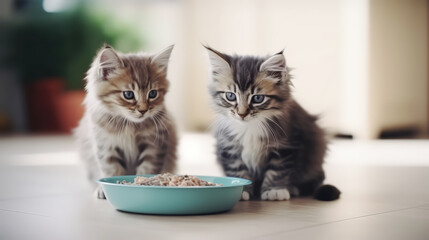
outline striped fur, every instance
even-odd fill
[[[217,141],[217,157],[227,176],[242,177],[252,180],[254,184],[243,191],[242,199],[247,200],[253,197],[260,198],[264,200],[286,200],[293,196],[299,196],[313,194],[322,184],[325,177],[322,166],[327,146],[327,142],[323,131],[316,123],[317,118],[306,112],[291,96],[290,85],[290,75],[282,52],[266,58],[247,56],[229,56],[207,47],[208,52],[212,66],[212,79],[209,89],[212,96],[217,117],[215,124],[215,134]],[[264,101],[260,103],[251,102],[254,95],[265,95]],[[226,92],[235,93],[236,101],[229,101]]]
[[[174,125],[164,105],[164,97],[168,90],[168,82],[166,78],[168,61],[173,46],[168,48],[156,55],[142,54],[119,54],[109,46],[104,46],[98,53],[86,77],[86,89],[87,93],[84,103],[86,110],[84,116],[75,132],[79,143],[80,155],[87,166],[89,178],[93,182],[102,177],[130,174],[157,174],[163,172],[172,172],[175,168],[177,139]],[[132,91],[135,97],[131,99],[125,99],[123,91]],[[152,90],[156,90],[158,95],[154,98],[149,98],[148,93]],[[97,192],[99,198],[105,198],[100,187]]]

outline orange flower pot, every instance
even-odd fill
[[[55,108],[56,118],[58,122],[58,132],[71,133],[73,129],[77,126],[84,113],[84,108],[82,104],[86,93],[82,90],[78,91],[70,91],[62,92],[57,98],[55,104]]]

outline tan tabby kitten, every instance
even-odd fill
[[[111,47],[106,45],[98,53],[87,74],[86,81],[86,89],[87,93],[84,103],[86,110],[84,116],[75,132],[79,143],[81,157],[86,163],[90,180],[94,181],[102,177],[130,174],[157,174],[163,172],[170,172],[174,170],[176,157],[176,131],[164,105],[164,97],[168,90],[169,83],[166,78],[168,63],[173,46],[169,47],[155,55],[141,54],[119,54]],[[98,198],[105,198],[103,191],[98,187],[97,194]]]

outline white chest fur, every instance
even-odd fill
[[[125,157],[128,162],[133,161],[137,158],[139,154],[138,149],[136,145],[135,134],[131,133],[132,132],[126,133],[128,131],[124,131],[119,134],[115,135],[116,134],[110,134],[109,138],[112,143],[123,150]]]
[[[135,132],[134,132],[126,128],[122,131],[117,133],[110,133],[106,131],[100,130],[98,133],[98,141],[103,140],[103,144],[110,147],[111,151],[116,151],[116,148],[119,148],[123,152],[126,162],[132,162],[136,160],[140,154],[137,147],[135,138],[136,138]]]
[[[255,172],[256,172],[259,167],[263,162],[266,153],[264,143],[261,139],[262,139],[263,135],[259,128],[250,124],[243,124],[239,126],[236,126],[234,131],[237,135],[236,140],[239,141],[242,146],[242,151],[241,156],[243,161],[248,168]]]
[[[263,154],[262,150],[261,141],[259,140],[259,136],[255,136],[252,134],[245,134],[242,139],[241,144],[242,142],[243,150],[241,155],[242,159],[246,166],[250,169],[256,170],[262,163]]]

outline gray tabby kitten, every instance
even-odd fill
[[[102,177],[130,174],[154,174],[173,171],[175,167],[177,138],[175,127],[164,106],[164,97],[168,90],[169,83],[166,78],[168,63],[173,46],[169,47],[155,55],[150,55],[141,53],[135,54],[118,54],[112,47],[105,45],[98,53],[87,74],[86,81],[86,89],[87,93],[84,103],[86,111],[75,133],[78,139],[81,157],[86,163],[90,180],[94,181]],[[105,198],[103,191],[98,187],[97,194],[98,198]]]
[[[317,118],[307,113],[292,97],[290,88],[291,82],[288,68],[282,51],[270,57],[232,56],[221,53],[206,46],[212,67],[212,80],[209,89],[214,101],[214,108],[217,113],[215,128],[215,133],[217,140],[217,156],[227,176],[241,177],[252,180],[254,184],[243,191],[242,200],[248,200],[254,197],[259,197],[263,200],[288,200],[291,196],[301,196],[313,194],[318,200],[333,200],[338,198],[340,193],[335,187],[321,184],[325,177],[322,165],[327,146],[324,133],[316,124]]]

